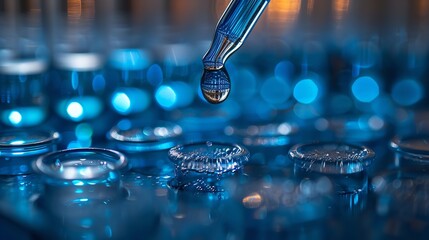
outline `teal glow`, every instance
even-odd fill
[[[84,184],[84,182],[80,180],[73,180],[72,183],[74,186],[83,186]]]
[[[159,86],[163,81],[163,72],[161,68],[158,64],[152,64],[147,71],[146,76],[149,83],[154,86]]]
[[[46,110],[42,107],[20,107],[22,108],[18,108],[10,109],[2,111],[0,109],[0,113],[1,121],[5,124],[11,126],[17,127],[21,127],[34,126],[40,124],[45,118],[46,114]]]
[[[293,91],[293,95],[297,101],[303,104],[309,104],[315,101],[318,96],[319,92],[319,89],[317,85],[313,80],[309,79],[303,79],[298,82],[295,86]]]
[[[379,93],[379,86],[378,84],[373,78],[368,76],[363,76],[365,77],[360,77],[355,80],[352,86],[352,92],[354,96],[358,101],[365,102],[371,102],[378,97]]]
[[[25,141],[23,140],[16,140],[11,142],[10,141],[10,145],[21,145],[25,143]]]
[[[67,149],[71,149],[85,147],[78,141],[72,141],[68,143],[67,148]]]
[[[158,104],[162,107],[166,109],[170,109],[173,108],[177,100],[177,96],[175,92],[170,86],[164,85],[158,88],[155,94],[155,97]]]
[[[118,128],[122,130],[129,130],[132,126],[132,125],[131,121],[127,119],[124,119],[120,121],[117,125]]]
[[[131,106],[131,102],[129,98],[126,94],[122,92],[119,92],[114,94],[112,101],[113,106],[117,112],[118,111],[120,113],[125,113],[129,112]]]
[[[125,115],[132,113],[144,111],[149,106],[151,101],[149,93],[143,89],[133,88],[120,88],[113,94],[111,102],[114,109],[119,113]]]
[[[137,70],[141,70],[148,66],[150,61],[150,58],[148,54],[144,51],[140,49],[119,49],[114,51],[113,51],[110,58],[110,62],[112,66],[118,69],[126,71]]]
[[[66,110],[69,116],[74,119],[80,119],[82,117],[83,113],[83,108],[81,104],[77,102],[72,102],[67,106],[67,110]]]
[[[79,77],[78,72],[74,71],[72,71],[71,74],[71,84],[73,89],[76,90],[78,88],[79,82]]]
[[[402,80],[395,83],[392,89],[392,97],[394,101],[400,105],[405,106],[410,106],[416,103],[422,99],[424,94],[424,89],[420,82],[414,80],[408,79],[406,80]]]
[[[78,140],[83,141],[91,139],[93,134],[93,130],[91,126],[89,124],[85,123],[80,123],[82,124],[77,125],[75,129],[75,135]]]
[[[17,111],[11,111],[8,118],[11,124],[14,125],[19,125],[21,123],[22,119],[22,115]]]
[[[80,97],[76,97],[69,99],[60,100],[56,106],[56,110],[59,115],[65,119],[69,119],[73,121],[80,121],[86,119],[91,119],[96,117],[100,114],[103,109],[103,102],[99,98],[91,96],[84,96]]]

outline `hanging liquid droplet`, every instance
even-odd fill
[[[204,69],[203,75],[201,79],[201,90],[205,99],[209,102],[213,104],[217,104],[222,102],[226,100],[229,95],[231,88],[231,84],[229,76],[224,66],[222,69],[216,70]]]

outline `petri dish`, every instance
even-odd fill
[[[344,143],[313,143],[311,144],[301,144],[293,146],[289,151],[289,155],[298,167],[306,171],[310,171],[329,174],[351,174],[361,172],[370,166],[376,154],[370,149],[364,146],[355,145]]]
[[[15,130],[0,131],[0,175],[14,175],[27,174],[32,172],[31,163],[40,156],[42,155],[56,150],[56,146],[60,136],[58,132],[52,131],[21,129],[13,129]]]
[[[44,183],[44,193],[43,197],[45,201],[51,202],[51,201],[63,203],[67,205],[72,204],[85,204],[101,200],[103,201],[115,199],[123,193],[121,186],[121,172],[127,169],[127,159],[123,154],[113,150],[97,148],[77,148],[58,151],[40,157],[34,162],[33,167],[35,171],[41,175]]]
[[[169,149],[177,143],[177,139],[182,135],[182,128],[178,125],[173,123],[160,121],[158,122],[153,122],[145,124],[123,120],[108,132],[108,139],[114,143],[115,147],[126,152],[131,152],[152,151]]]
[[[290,144],[294,135],[298,132],[298,127],[289,123],[285,122],[276,123],[253,125],[240,127],[238,126],[228,126],[224,129],[225,135],[239,138],[245,146],[260,147],[265,147],[282,146]]]
[[[390,142],[390,148],[394,151],[399,155],[401,159],[407,159],[409,162],[417,164],[429,164],[429,135],[421,135],[405,136],[403,137],[399,136],[395,136]]]
[[[182,128],[176,124],[162,121],[143,123],[135,121],[122,120],[108,132],[108,138],[115,148],[125,153],[129,160],[130,166],[133,170],[148,176],[160,177],[160,181],[171,178],[174,174],[174,166],[168,158],[167,150],[177,144],[182,134]]]
[[[170,187],[180,190],[202,192],[220,192],[224,190],[220,182],[222,178],[229,176],[242,169],[244,163],[248,161],[249,157],[249,153],[247,149],[237,144],[212,142],[211,141],[179,145],[170,149],[168,153],[170,159],[175,166],[176,177],[169,181]]]
[[[342,143],[329,142],[325,143],[321,143],[301,144],[293,146],[289,151],[289,155],[294,163],[294,167],[295,175],[299,178],[311,178],[315,179],[326,175],[334,183],[337,193],[346,194],[367,191],[368,180],[367,169],[371,164],[375,157],[375,153],[370,149],[364,146]]]
[[[190,171],[207,174],[220,174],[237,171],[242,168],[243,164],[248,161],[249,153],[247,149],[237,144],[223,143],[214,142],[206,141],[208,142],[190,143],[192,144],[179,145],[170,149],[168,154],[171,161],[176,165],[178,170],[185,172]]]

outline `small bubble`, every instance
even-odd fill
[[[222,102],[226,100],[230,92],[231,88],[231,84],[229,76],[225,68],[222,68],[218,70],[211,70],[205,69],[202,77],[200,85],[204,98],[209,102],[213,104],[217,104]]]
[[[56,159],[55,163],[55,167],[58,167],[56,168],[61,167],[61,161],[58,159]]]
[[[212,146],[212,142],[208,141],[207,140],[206,144],[209,148],[210,147]]]

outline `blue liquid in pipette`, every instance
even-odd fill
[[[206,100],[212,103],[221,103],[226,99],[230,91],[230,87],[226,88],[224,86],[230,86],[230,84],[222,84],[230,81],[226,70],[224,67],[225,62],[229,56],[235,52],[243,43],[265,8],[269,2],[269,0],[232,0],[222,16],[217,26],[213,41],[210,48],[203,58],[203,62],[205,71],[201,80],[201,89]],[[207,74],[207,71],[218,71],[220,70],[223,72],[219,72],[218,76],[223,76],[220,80],[218,85],[223,85],[215,88],[213,84],[212,74]],[[207,88],[208,84],[213,87]]]

